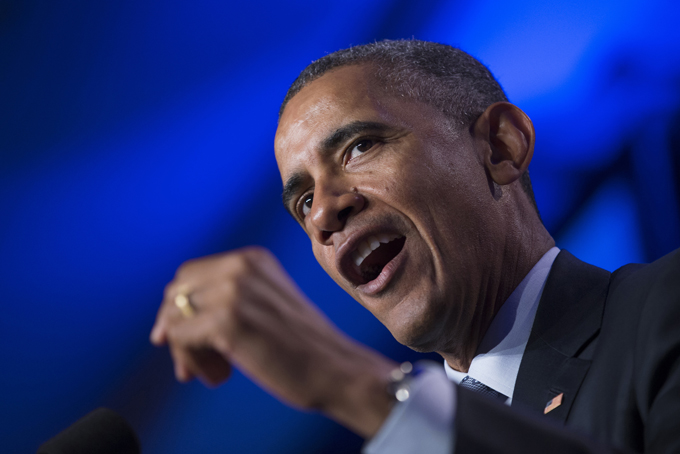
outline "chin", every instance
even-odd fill
[[[441,350],[441,343],[445,336],[442,336],[443,317],[437,317],[431,314],[427,317],[422,314],[405,314],[401,313],[392,315],[397,323],[386,323],[387,327],[395,339],[400,343],[417,352],[426,353]]]
[[[395,335],[393,334],[396,340],[403,345],[419,353],[426,353],[435,352],[441,350],[436,339],[432,339],[431,336],[425,336],[410,332],[408,336]]]

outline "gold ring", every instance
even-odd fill
[[[190,300],[188,294],[184,293],[178,293],[175,297],[174,302],[177,307],[182,313],[185,318],[191,318],[196,314]]]

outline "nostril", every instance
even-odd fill
[[[338,220],[341,221],[345,221],[349,216],[352,210],[352,207],[348,207],[338,212]]]
[[[321,233],[322,242],[326,242],[329,239],[333,232],[329,231],[322,230]]]

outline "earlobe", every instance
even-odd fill
[[[484,164],[492,180],[499,185],[506,185],[518,180],[528,167],[533,155],[535,136],[533,125],[528,116],[515,105],[505,102],[501,102],[490,105],[476,122],[474,126],[475,135],[484,142],[483,156]]]

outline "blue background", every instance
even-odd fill
[[[280,206],[280,183],[272,147],[280,100],[300,70],[314,59],[340,48],[384,38],[419,38],[459,45],[489,66],[513,100],[533,118],[538,135],[531,173],[544,222],[559,244],[581,258],[611,270],[630,261],[652,261],[680,245],[680,30],[676,20],[679,10],[672,1],[553,1],[491,2],[375,0],[253,2],[121,0],[115,2],[69,1],[0,1],[0,450],[10,453],[34,452],[39,444],[97,406],[110,406],[124,415],[139,433],[145,453],[257,453],[352,452],[362,441],[322,416],[288,409],[237,372],[229,383],[215,390],[175,383],[168,351],[151,347],[147,340],[164,287],[183,260],[252,243],[269,246],[312,299],[352,336],[399,360],[418,357],[392,340],[388,332],[327,278],[312,257],[307,238]]]

